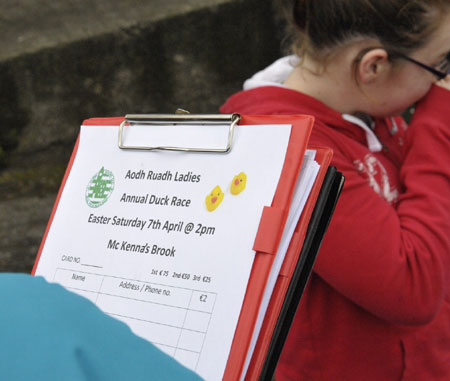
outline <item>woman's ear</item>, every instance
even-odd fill
[[[365,84],[370,84],[375,82],[383,76],[390,67],[390,63],[389,59],[388,54],[385,49],[380,48],[376,48],[368,51],[362,56],[358,63],[357,70],[357,76],[360,83]]]

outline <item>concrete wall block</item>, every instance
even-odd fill
[[[219,106],[229,94],[239,89],[244,78],[278,55],[278,41],[274,37],[276,28],[270,16],[271,9],[270,2],[247,1],[234,1],[145,24],[141,23],[129,28],[47,49],[11,60],[5,64],[3,98],[9,98],[4,107],[9,111],[0,116],[2,148],[7,151],[17,144],[17,151],[24,154],[45,148],[57,142],[74,142],[82,119],[94,116],[124,115],[128,113],[173,112],[179,106],[196,112],[217,112]]]

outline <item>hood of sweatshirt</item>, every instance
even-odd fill
[[[287,88],[283,83],[300,60],[295,56],[287,56],[279,59],[266,68],[260,71],[244,82],[243,91],[239,92],[231,97],[227,101],[221,108],[221,112],[226,113],[238,112],[244,114],[296,114],[300,113],[312,115],[318,120],[326,124],[355,135],[357,141],[364,137],[368,147],[373,153],[382,150],[382,145],[373,131],[375,124],[371,120],[366,121],[352,115],[338,113],[318,100],[305,94]]]

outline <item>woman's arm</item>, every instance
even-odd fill
[[[346,176],[345,186],[315,265],[315,272],[339,292],[376,316],[394,323],[413,325],[424,324],[430,321],[438,311],[450,287],[450,92],[435,85],[430,92],[418,105],[408,130],[408,139],[404,161],[400,170],[401,192],[396,206],[391,205],[374,192],[366,180],[356,171],[353,162],[335,145],[334,165]]]

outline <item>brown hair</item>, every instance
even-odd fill
[[[281,3],[285,16],[288,21],[288,31],[292,44],[294,52],[301,56],[308,55],[324,63],[336,48],[359,38],[375,38],[388,52],[393,51],[408,54],[425,44],[432,33],[439,25],[443,8],[450,5],[450,0],[277,0]]]

